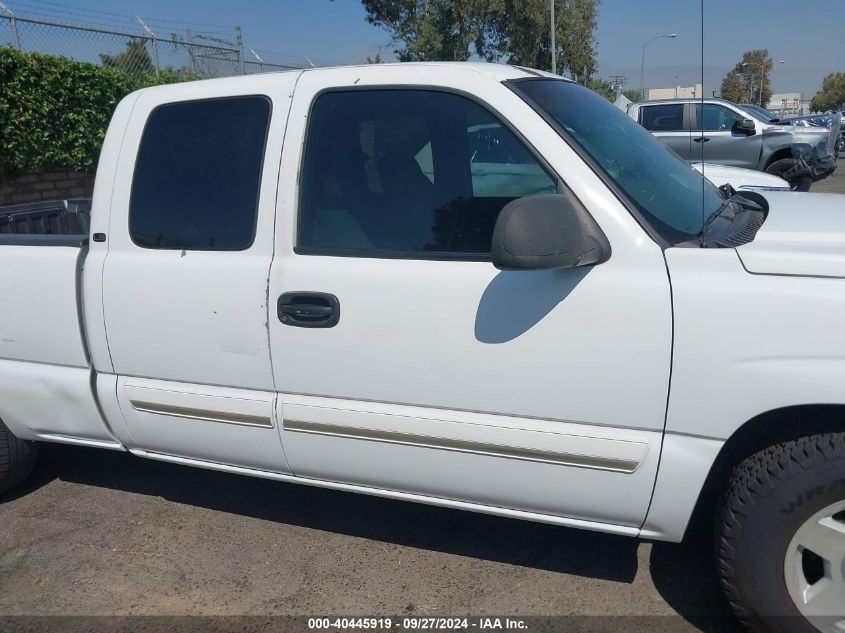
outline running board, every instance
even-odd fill
[[[549,524],[609,533],[626,536],[637,537],[640,533],[639,527],[611,524],[499,507],[429,496],[338,482],[299,477],[295,475],[229,465],[147,451],[139,449],[127,449],[135,456],[178,464],[281,481],[362,494],[474,512]]]
[[[122,443],[103,440],[97,440],[52,434],[37,433],[37,441],[59,443],[98,448],[121,451],[127,451],[126,447]]]

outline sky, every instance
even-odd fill
[[[166,34],[188,28],[228,37],[234,24],[241,25],[246,49],[251,48],[266,59],[303,64],[307,58],[317,65],[361,63],[381,50],[383,57],[391,58],[390,33],[366,23],[364,11],[359,0],[27,0],[3,0],[15,13],[51,19],[93,22],[120,29],[137,29],[130,18],[140,15],[156,32]],[[845,70],[841,45],[845,23],[845,0],[705,0],[704,93],[718,89],[722,76],[741,59],[742,51],[766,47],[776,62],[771,78],[774,92],[801,92],[811,97],[828,73]],[[645,87],[688,85],[701,80],[701,25],[699,0],[601,0],[596,35],[600,78],[616,74],[626,75],[628,88],[639,88],[642,43],[657,35],[677,33],[677,39],[658,39],[646,47]]]

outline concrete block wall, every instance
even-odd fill
[[[61,171],[49,171],[33,173],[0,183],[0,206],[31,202],[48,201],[80,197],[89,197],[93,194],[94,180],[94,174],[63,170]]]

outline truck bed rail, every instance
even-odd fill
[[[0,207],[0,245],[43,246],[80,246],[87,242],[90,225],[91,199],[82,198],[22,204]]]
[[[75,236],[87,236],[89,232],[90,220],[91,199],[78,198],[72,199],[13,205],[0,208],[0,235],[24,235],[41,236],[52,235]]]

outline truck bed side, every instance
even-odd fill
[[[108,213],[117,160],[125,127],[138,93],[134,93],[121,101],[112,117],[100,156],[90,216],[87,201],[59,201],[51,209],[49,204],[0,209],[0,385],[0,419],[20,438],[67,442],[119,449],[123,448],[112,433],[103,411],[116,416],[116,377],[112,374],[103,324],[100,281],[104,251],[93,257],[88,248],[89,236],[98,231],[107,232]]]
[[[112,441],[102,419],[92,387],[92,378],[81,320],[80,281],[86,248],[84,235],[0,235],[0,298],[0,418],[17,436],[27,439],[45,439],[82,438],[98,441]]]

